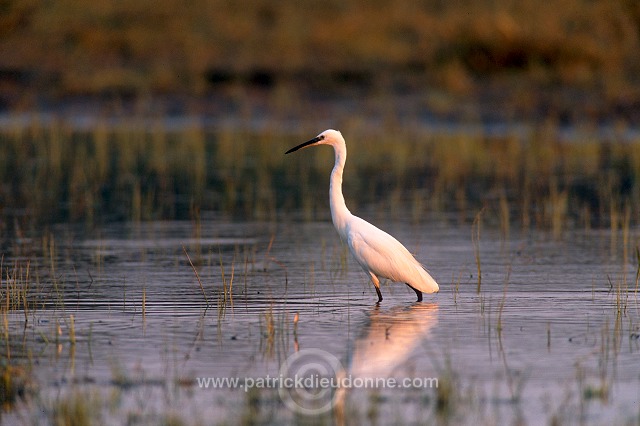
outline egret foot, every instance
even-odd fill
[[[416,293],[417,297],[417,302],[422,302],[423,298],[422,296],[422,292],[418,290],[411,286],[412,285],[406,284]]]

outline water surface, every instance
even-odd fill
[[[238,223],[215,219],[202,220],[200,228],[191,222],[156,222],[108,225],[91,231],[59,225],[41,239],[26,240],[6,249],[4,271],[28,264],[32,278],[27,312],[12,309],[7,318],[6,351],[10,362],[26,370],[26,394],[2,414],[3,423],[50,421],[63,405],[83,400],[102,423],[153,423],[176,417],[187,423],[314,422],[318,415],[326,422],[432,423],[506,423],[547,424],[552,421],[593,424],[636,422],[640,415],[640,327],[634,269],[622,261],[621,237],[612,241],[609,230],[567,231],[560,242],[541,232],[512,232],[509,239],[489,227],[482,228],[479,250],[482,278],[479,294],[476,255],[471,238],[471,225],[436,219],[420,224],[396,221],[377,223],[402,241],[428,267],[441,286],[441,291],[416,304],[414,293],[404,285],[387,283],[382,286],[384,301],[378,306],[374,289],[339,241],[331,223]],[[278,388],[216,389],[201,387],[202,378],[240,378],[242,383],[282,375],[282,364],[296,354],[306,354],[299,362],[305,368],[321,368],[325,352],[337,360],[343,370],[336,373],[353,378],[436,378],[437,386],[423,387],[332,390],[315,402],[301,400],[302,411],[287,405],[288,392]],[[328,399],[331,410],[307,417],[304,410],[322,406]],[[199,273],[197,278],[185,250]]]

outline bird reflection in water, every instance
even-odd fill
[[[430,376],[429,372],[412,371],[407,362],[412,356],[417,348],[429,335],[438,322],[438,304],[429,304],[415,303],[408,307],[400,307],[384,310],[377,305],[370,311],[368,324],[363,328],[361,335],[356,341],[351,352],[347,371],[343,374],[348,375],[351,383],[355,383],[354,379],[373,379],[368,382],[394,377],[399,379],[415,376],[425,377]],[[345,400],[350,389],[342,387],[336,391],[334,402],[334,411],[339,420],[343,413]]]

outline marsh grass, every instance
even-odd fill
[[[482,275],[480,253],[480,237],[483,209],[477,213],[475,217],[472,225],[471,238],[472,242],[477,273],[477,279],[476,294],[481,294]]]
[[[289,346],[290,322],[287,310],[274,310],[273,302],[259,317],[260,323],[260,348],[262,353],[265,358],[271,359],[288,353]],[[297,320],[294,324],[294,345],[297,345]]]
[[[28,216],[16,215],[15,235],[51,218],[45,217],[50,207],[62,217],[90,223],[106,219],[188,218],[194,221],[196,241],[200,233],[198,219],[201,210],[215,210],[231,216],[275,218],[279,211],[305,210],[303,218],[327,218],[326,182],[331,163],[330,154],[285,164],[282,152],[299,136],[284,136],[282,141],[274,134],[209,133],[197,128],[177,135],[158,127],[149,135],[144,131],[129,133],[105,129],[65,143],[65,129],[57,129],[55,137],[43,129],[25,146],[34,156],[22,158],[29,167],[2,189],[27,205]],[[398,137],[391,142],[403,146],[396,151],[390,146],[365,145],[354,129],[353,151],[366,154],[350,156],[345,187],[348,198],[363,209],[373,205],[374,214],[404,215],[398,207],[393,214],[384,210],[392,204],[409,203],[413,219],[439,211],[478,208],[475,218],[462,218],[470,223],[478,277],[476,292],[489,340],[502,337],[507,325],[502,317],[508,309],[509,268],[497,312],[497,324],[492,324],[491,286],[481,286],[480,225],[497,224],[505,241],[513,231],[510,222],[520,220],[523,228],[538,227],[561,239],[575,217],[590,217],[589,222],[609,228],[616,241],[622,240],[622,261],[626,272],[634,236],[633,227],[638,215],[638,200],[633,198],[640,161],[635,172],[607,168],[601,180],[602,167],[591,164],[594,157],[601,160],[600,147],[591,145],[586,157],[572,157],[585,151],[584,147],[541,141],[495,141],[465,137],[454,137],[453,148],[445,146],[449,139]],[[25,323],[39,306],[29,294],[47,288],[46,297],[56,314],[49,331],[42,332],[42,341],[60,346],[78,347],[74,317],[65,312],[72,308],[65,295],[68,290],[60,263],[60,247],[50,233],[41,238],[41,265],[25,260],[0,261],[0,309],[3,315],[3,334],[7,350],[1,355],[10,358],[8,313],[23,311]],[[596,380],[575,369],[584,400],[608,400],[614,377],[612,369],[624,335],[633,340],[638,331],[631,315],[630,295],[639,288],[640,252],[636,246],[637,271],[633,287],[625,273],[611,281],[614,318],[601,331],[596,352],[598,368]],[[257,314],[260,330],[260,350],[267,359],[288,353],[290,326],[295,346],[304,333],[297,314],[291,322],[286,310],[273,303]],[[209,267],[220,275],[212,277],[218,296],[218,333],[228,306],[233,306],[234,290],[238,293],[238,274],[244,269],[246,296],[248,267],[257,249],[244,247],[244,268],[237,263],[238,248],[231,257],[221,251],[209,253]],[[445,359],[433,405],[444,424],[475,408],[474,395],[465,394],[460,377],[450,359]],[[334,280],[345,276],[348,271],[348,251],[341,245],[328,246],[322,239],[320,269]],[[58,401],[53,422],[60,416],[62,422],[85,419],[94,402],[71,395]],[[10,363],[1,373],[13,381],[3,383],[8,403],[27,388],[28,371]],[[197,269],[207,260],[191,259],[186,247],[182,247],[208,308],[210,299]],[[637,162],[626,157],[635,147],[615,144],[608,148],[607,160]],[[86,144],[77,155],[100,170],[82,166],[76,178],[71,171],[79,160],[65,164],[75,144]],[[64,198],[84,185],[99,189],[88,199],[93,205]],[[524,386],[524,378],[508,377],[512,399],[517,402]],[[273,234],[263,259],[284,268],[284,286],[288,281],[286,265],[278,261],[272,251]],[[463,304],[466,299],[458,293],[463,271],[452,277],[454,305]],[[315,292],[313,260],[304,273],[311,295]],[[195,163],[182,138],[194,137],[195,154],[205,156]],[[105,260],[102,248],[96,249],[91,264],[100,271]],[[40,177],[33,179],[31,173],[43,166],[55,184]],[[35,182],[46,188],[32,197],[17,196],[23,191],[33,190]],[[54,193],[62,199],[52,204],[46,189],[63,186]],[[631,188],[614,184],[614,180],[631,177]],[[107,213],[124,205],[131,208],[120,216]],[[124,141],[144,141],[152,139],[135,150]],[[142,311],[145,318],[146,287],[142,287]],[[551,326],[547,327],[547,349],[551,350]],[[621,247],[616,243],[611,252],[617,256]],[[126,388],[127,382],[114,380],[115,385]],[[124,201],[122,205],[110,206],[114,200]],[[120,186],[120,178],[133,184]],[[126,303],[127,288],[123,286],[123,299]],[[87,348],[91,351],[91,326]],[[393,195],[387,200],[390,182]],[[511,373],[504,358],[505,373]],[[156,146],[164,152],[152,154]],[[459,154],[463,163],[454,161]]]
[[[640,284],[640,246],[636,246],[635,255],[636,253],[636,267],[635,286],[634,290],[636,302],[637,303],[638,292]]]
[[[32,286],[31,266],[31,262],[28,260],[21,262],[16,259],[11,267],[5,267],[4,262],[4,255],[0,260],[0,289],[3,301],[2,305],[1,303],[3,314],[13,311],[21,310],[24,314],[24,321],[28,322],[29,312],[33,307],[33,303],[28,300],[31,284]]]
[[[98,424],[102,423],[103,419],[102,415],[103,403],[101,395],[95,392],[85,392],[81,390],[75,390],[68,394],[61,397],[52,404],[50,415],[50,423],[57,426],[68,425],[85,425]]]
[[[205,129],[197,124],[167,130],[160,122],[152,127],[124,122],[113,126],[99,125],[91,130],[77,129],[60,120],[44,124],[35,120],[17,130],[0,129],[0,182],[6,207],[0,213],[6,220],[8,235],[22,235],[38,225],[59,221],[72,221],[90,224],[116,220],[193,219],[197,236],[201,214],[212,211],[232,217],[267,220],[292,212],[301,212],[305,219],[327,218],[328,207],[327,184],[332,161],[330,150],[319,149],[309,158],[285,158],[283,151],[309,136],[307,132],[286,133],[268,129],[261,132]],[[514,221],[523,229],[548,229],[559,239],[571,224],[618,227],[628,216],[632,228],[640,214],[640,157],[636,153],[638,141],[561,140],[553,131],[533,131],[525,137],[493,137],[464,133],[441,134],[415,133],[385,124],[378,132],[387,136],[371,140],[370,131],[355,123],[341,129],[348,141],[350,157],[345,172],[344,193],[350,205],[357,210],[372,209],[387,216],[417,220],[434,213],[458,212],[462,221],[473,220],[464,213],[486,207],[486,220],[498,223],[506,240]],[[196,246],[196,264],[200,254]]]
[[[70,95],[140,97],[141,109],[150,93],[185,93],[202,96],[212,88],[223,89],[231,97],[244,86],[271,87],[280,104],[291,99],[291,81],[321,90],[340,88],[349,82],[358,87],[393,85],[399,75],[410,88],[429,81],[457,93],[469,93],[480,76],[508,80],[514,75],[527,76],[527,84],[518,84],[515,97],[526,106],[531,97],[517,95],[534,82],[568,83],[580,86],[601,86],[606,101],[629,93],[639,66],[637,52],[638,11],[634,2],[622,2],[567,0],[562,5],[544,4],[531,0],[517,2],[498,0],[490,2],[386,1],[382,4],[353,0],[337,5],[333,3],[303,4],[289,0],[275,4],[266,0],[232,2],[195,0],[188,10],[179,0],[139,1],[131,4],[108,0],[99,5],[75,0],[58,3],[11,2],[3,13],[3,36],[0,42],[5,57],[7,99],[18,98],[20,107],[43,91],[55,98]],[[437,106],[448,103],[435,100]]]
[[[457,305],[460,287],[460,285],[462,277],[462,271],[460,271],[458,275],[457,281],[455,278],[455,275],[452,275],[452,287],[451,285],[453,295],[453,299],[454,305],[458,306]]]
[[[512,268],[511,265],[508,265],[506,274],[503,286],[502,298],[499,304],[497,321],[496,330],[498,334],[498,338],[501,340],[503,328],[503,324],[502,319],[504,309],[507,299],[507,291]]]
[[[200,288],[201,291],[206,305],[208,308],[209,304],[208,298],[207,296],[199,274],[190,257],[187,251],[185,246],[183,245],[182,247],[186,257],[193,271]]]
[[[42,289],[39,283],[39,273],[33,271],[38,269],[37,263],[33,264],[31,260],[16,257],[10,264],[5,264],[5,256],[0,256],[0,313],[2,320],[0,337],[2,350],[0,354],[0,410],[10,410],[16,402],[25,398],[35,391],[37,381],[32,375],[32,364],[37,361],[37,356],[32,353],[26,341],[15,337],[13,323],[22,318],[23,328],[27,331],[28,324],[39,309],[38,296]],[[61,329],[57,319],[52,325],[50,334],[41,332],[40,335],[45,345],[50,341],[56,343],[60,342]],[[73,316],[70,317],[70,324],[69,343],[73,346],[75,342],[75,330],[73,324]],[[50,259],[50,264],[47,268],[54,268],[55,259]],[[59,306],[57,300],[54,305]]]
[[[454,417],[456,411],[460,409],[460,405],[464,403],[461,386],[457,373],[454,369],[451,357],[445,354],[444,360],[444,364],[436,366],[438,373],[438,383],[435,400],[435,411],[441,419],[449,419]]]

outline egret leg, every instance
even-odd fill
[[[383,299],[380,289],[380,283],[376,275],[370,272],[369,272],[371,279],[371,280],[374,285],[376,292],[378,296],[378,303],[380,303]]]
[[[422,302],[423,298],[422,296],[422,292],[416,289],[407,283],[405,284],[410,287],[416,293],[417,297],[417,302]]]

